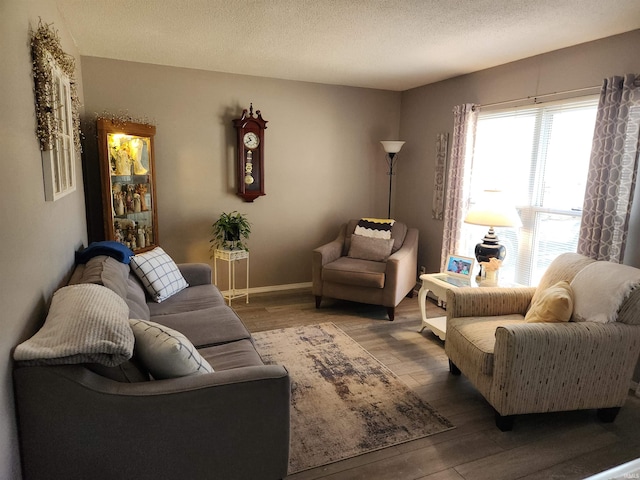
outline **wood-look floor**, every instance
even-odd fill
[[[501,432],[495,427],[493,410],[463,376],[457,377],[448,374],[448,364],[441,341],[427,329],[419,335],[420,313],[416,296],[404,299],[397,309],[395,322],[388,322],[384,308],[326,299],[317,311],[309,288],[251,295],[249,305],[242,299],[235,300],[232,305],[252,332],[333,321],[395,373],[416,393],[449,419],[457,427],[450,431],[289,476],[288,480],[326,479],[399,480],[419,479],[423,480],[582,479],[640,456],[640,399],[631,393],[614,423],[604,424],[597,420],[594,411],[584,411],[518,416],[512,432]],[[434,304],[428,302],[428,316],[437,316],[445,313]]]

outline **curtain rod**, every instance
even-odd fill
[[[492,103],[486,104],[475,105],[475,107],[482,108],[504,105],[512,103],[520,102],[533,99],[535,105],[538,99],[553,96],[589,91],[597,89],[599,90],[603,87],[600,85],[597,86],[587,87],[576,89],[556,92],[545,94],[540,95],[530,96],[523,98],[506,101]]]

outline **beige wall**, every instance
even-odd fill
[[[28,29],[30,25],[37,28],[38,16],[58,30],[64,50],[78,58],[77,79],[82,82],[79,58],[74,45],[57,10],[47,1],[1,0],[0,5],[0,36],[1,54],[0,83],[2,90],[0,97],[0,158],[2,169],[0,177],[0,262],[2,266],[0,284],[0,306],[2,310],[2,332],[0,336],[0,479],[20,478],[18,449],[11,379],[12,365],[10,359],[15,345],[32,335],[41,322],[52,291],[58,287],[72,268],[75,250],[86,241],[86,230],[80,161],[77,167],[80,188],[74,193],[55,202],[46,202],[44,198],[43,175],[39,146],[35,133],[34,101]]]
[[[635,50],[640,41],[638,31],[401,93],[275,80],[82,57],[82,73],[78,64],[77,78],[84,89],[85,121],[104,111],[148,118],[157,126],[157,182],[161,244],[179,261],[209,261],[209,227],[221,211],[238,210],[248,214],[253,224],[251,286],[269,286],[310,281],[310,249],[332,238],[341,220],[364,215],[386,216],[388,179],[379,140],[401,138],[407,141],[399,161],[394,217],[421,229],[420,262],[434,272],[439,263],[442,223],[430,219],[435,134],[452,131],[451,107],[464,102],[486,103],[599,84],[606,75],[640,71],[640,58]],[[44,201],[40,154],[36,137],[28,37],[29,24],[36,25],[38,17],[58,29],[64,49],[77,57],[77,52],[51,0],[0,0],[1,102],[0,249],[2,272],[0,300],[4,315],[0,347],[0,478],[19,478],[19,465],[11,381],[11,352],[17,343],[31,335],[41,322],[51,293],[64,281],[73,264],[73,252],[86,241],[83,190],[53,203]],[[269,122],[266,137],[266,196],[249,205],[233,194],[233,130],[230,123],[251,101]]]
[[[366,215],[387,215],[386,166],[380,140],[397,138],[400,115],[400,93],[376,90],[286,81],[84,57],[82,61],[87,118],[91,123],[97,112],[126,113],[134,117],[146,117],[158,127],[155,139],[160,244],[178,261],[209,262],[210,227],[220,213],[236,210],[247,214],[252,224],[252,235],[249,242],[251,257],[251,288],[310,282],[311,249],[334,237],[341,222]],[[238,117],[251,101],[268,122],[265,134],[265,196],[246,204],[235,195],[234,154],[235,133],[230,120]]]
[[[451,136],[453,125],[452,107],[465,103],[486,104],[524,98],[532,96],[600,85],[605,77],[627,73],[640,73],[640,57],[637,52],[640,41],[640,30],[526,59],[483,71],[403,92],[400,137],[407,142],[402,151],[398,173],[398,210],[408,222],[420,229],[419,264],[427,266],[427,271],[434,272],[439,270],[443,222],[431,218],[436,133],[447,132]],[[635,232],[630,237],[640,237],[640,225]],[[640,214],[635,214],[636,221]]]

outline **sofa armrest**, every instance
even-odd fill
[[[210,284],[212,283],[212,271],[210,265],[203,263],[185,263],[177,265],[186,281],[191,286]]]
[[[216,478],[284,478],[288,462],[290,385],[287,370],[280,366],[248,367],[174,379],[130,384],[116,382],[99,376],[79,365],[54,367],[20,367],[14,371],[21,449],[25,478],[105,479],[120,478],[125,471],[128,478],[146,479],[167,478],[207,479],[215,472]]]
[[[590,322],[570,322],[566,323],[525,323],[498,327],[495,333],[496,339],[494,353],[493,384],[489,401],[501,415],[622,406],[626,400],[634,368],[640,353],[640,326],[625,325],[619,323],[601,324]]]
[[[515,314],[525,315],[536,289],[535,287],[514,288],[510,287],[463,287],[448,289],[446,297],[448,318],[492,316]]]

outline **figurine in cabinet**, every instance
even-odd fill
[[[137,254],[155,247],[158,242],[155,180],[154,145],[155,127],[151,125],[117,121],[106,118],[99,118],[97,122],[98,130],[98,142],[104,223],[104,239],[117,241],[128,246]]]

